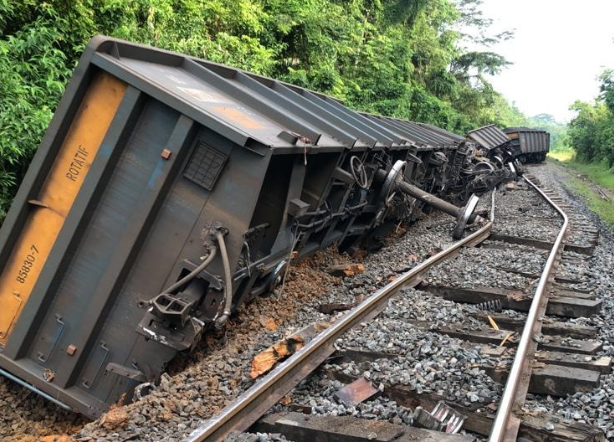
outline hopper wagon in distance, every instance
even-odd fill
[[[544,161],[550,149],[550,133],[544,130],[538,129],[533,129],[525,127],[511,127],[503,130],[512,141],[512,145],[517,153],[517,157],[521,163],[540,163]]]

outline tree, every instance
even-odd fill
[[[519,120],[521,114],[492,88],[485,75],[497,75],[508,62],[493,51],[467,51],[462,45],[468,38],[490,46],[509,35],[489,35],[490,21],[482,16],[479,0],[145,0],[127,2],[123,0],[21,0],[0,0],[0,222],[37,147],[78,58],[89,38],[99,33],[151,45],[226,64],[293,83],[335,96],[358,110],[427,122],[462,133],[478,126],[494,123],[504,126]]]
[[[594,162],[604,161],[610,168],[614,166],[614,71],[607,68],[599,77],[601,83],[599,96],[594,103],[588,103],[577,101],[569,108],[577,113],[567,128],[570,142],[576,151],[579,159]]]

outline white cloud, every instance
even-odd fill
[[[503,42],[490,49],[503,55],[514,64],[492,79],[493,85],[526,114],[531,116],[543,113],[553,114],[559,121],[569,120],[573,114],[567,108],[577,99],[589,101],[597,96],[599,85],[596,78],[606,66],[614,69],[614,1],[610,0],[512,0],[484,0],[483,9],[485,16],[494,20],[492,32],[515,29],[515,37],[511,40]]]

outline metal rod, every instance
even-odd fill
[[[261,405],[267,401],[274,400],[271,406],[279,400],[272,396],[276,393],[274,385],[285,380],[295,385],[308,374],[309,370],[302,371],[300,376],[296,375],[297,367],[308,364],[317,354],[319,349],[332,345],[339,336],[363,320],[368,315],[381,306],[398,290],[415,278],[443,260],[460,248],[467,244],[472,243],[488,235],[492,226],[492,222],[488,222],[476,232],[457,242],[445,250],[438,253],[379,290],[314,338],[302,349],[293,355],[244,393],[234,402],[222,410],[219,414],[205,422],[203,426],[195,430],[185,442],[215,441],[224,439],[228,433],[240,425],[247,428],[265,412],[267,408]],[[246,414],[245,410],[257,403],[260,407],[251,414]]]
[[[74,411],[73,408],[57,399],[53,397],[32,385],[19,378],[4,370],[0,368],[0,375],[1,375],[22,386],[30,390],[48,400],[54,403],[60,407],[66,410],[70,411]]]
[[[516,352],[513,363],[491,431],[489,442],[501,442],[505,440],[510,414],[515,403],[516,393],[523,373],[523,367],[529,346],[533,338],[532,334],[533,328],[539,316],[540,304],[544,296],[551,272],[568,226],[568,217],[544,192],[529,179],[525,177],[526,181],[541,194],[544,199],[563,217],[564,222],[553,246],[539,281]]]
[[[400,191],[440,210],[456,218],[460,216],[462,209],[419,188],[406,182],[402,177],[395,184]],[[377,172],[377,178],[382,181],[386,180],[387,172],[380,168]],[[470,222],[474,221],[476,215],[472,215]]]
[[[462,209],[419,188],[404,181],[397,182],[398,189],[407,194],[434,207],[439,210],[452,216],[458,218]],[[473,218],[475,218],[474,214]]]

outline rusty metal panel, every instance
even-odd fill
[[[478,145],[487,150],[492,150],[509,142],[510,138],[502,131],[494,125],[488,125],[470,132],[467,134],[467,138],[477,143]]]

